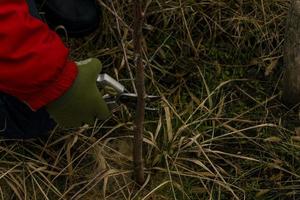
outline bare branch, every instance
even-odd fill
[[[142,31],[143,21],[144,15],[142,9],[141,0],[134,0],[134,29],[133,36],[135,56],[136,74],[136,86],[138,98],[137,103],[135,120],[135,124],[134,143],[133,151],[134,165],[134,170],[136,182],[141,185],[144,183],[144,166],[142,152],[143,135],[144,125],[145,103],[145,97],[144,74],[144,68],[142,60]]]

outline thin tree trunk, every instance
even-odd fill
[[[290,8],[287,19],[286,28],[285,38],[284,51],[284,61],[286,69],[283,81],[283,99],[287,104],[294,105],[300,102],[300,0],[292,0],[291,3]]]
[[[142,31],[143,21],[144,15],[142,9],[141,0],[134,0],[134,29],[133,38],[135,54],[136,74],[136,86],[138,97],[136,110],[135,123],[136,129],[135,127],[134,140],[133,154],[134,164],[134,171],[136,182],[141,185],[144,183],[144,166],[142,153],[143,135],[144,125],[145,103],[145,97],[144,74],[144,68],[142,60]]]

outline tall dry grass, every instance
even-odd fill
[[[203,1],[189,0],[150,0],[145,2],[146,20],[143,28],[144,36],[143,46],[146,81],[146,89],[149,94],[161,95],[162,100],[149,105],[159,110],[146,112],[146,116],[144,145],[146,181],[143,186],[137,187],[132,178],[132,140],[134,112],[129,108],[122,106],[105,122],[98,122],[92,127],[83,127],[75,131],[53,130],[49,138],[26,141],[0,141],[0,195],[2,199],[143,199],[192,199],[225,199],[299,199],[299,136],[299,124],[297,110],[287,108],[280,102],[280,81],[282,70],[282,47],[286,13],[289,2],[282,0],[259,1],[255,0],[207,0]],[[103,10],[103,22],[98,31],[85,38],[65,40],[72,50],[72,57],[77,60],[92,56],[100,58],[104,65],[104,70],[127,86],[129,90],[134,91],[133,76],[134,66],[132,35],[133,16],[131,1],[117,0],[99,0]]]

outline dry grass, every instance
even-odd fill
[[[299,199],[300,163],[299,159],[300,131],[293,131],[299,124],[297,111],[287,109],[280,101],[280,81],[282,70],[282,49],[284,28],[288,2],[283,0],[258,1],[254,0],[233,1],[229,0],[204,1],[188,0],[167,1],[163,0],[148,0],[146,8],[146,20],[144,28],[144,61],[146,68],[146,89],[149,94],[156,94],[162,96],[162,101],[154,104],[160,112],[148,112],[146,117],[144,147],[146,174],[147,179],[143,187],[137,187],[132,178],[132,152],[133,111],[123,106],[107,121],[96,123],[94,127],[85,127],[75,131],[54,130],[48,140],[16,141],[1,141],[0,150],[0,198],[5,199],[133,199],[152,200],[175,199],[208,199],[212,200],[245,199]],[[105,72],[109,73],[134,91],[133,80],[132,8],[131,2],[120,0],[100,0],[103,10],[103,24],[99,31],[83,39],[73,39],[65,42],[71,46],[73,58],[78,59],[94,56],[102,60]]]

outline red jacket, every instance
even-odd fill
[[[0,91],[16,97],[30,106],[32,110],[36,110],[54,100],[63,94],[72,84],[77,74],[77,69],[76,64],[68,59],[69,52],[56,33],[50,30],[46,24],[30,15],[26,0],[1,0],[0,13]]]

